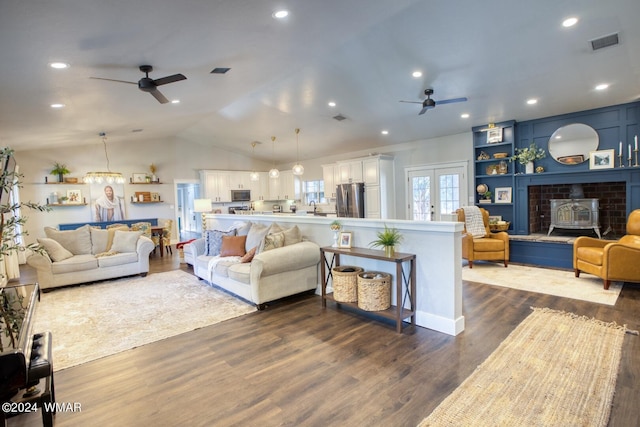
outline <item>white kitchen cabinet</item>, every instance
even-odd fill
[[[251,189],[250,171],[232,171],[229,173],[230,179],[230,189],[234,190],[241,189]]]
[[[296,200],[300,199],[301,193],[301,182],[299,177],[294,175],[292,171],[281,171],[279,178],[269,178],[269,200]]]
[[[336,176],[337,164],[330,164],[328,165],[322,165],[323,170],[324,192],[326,198],[333,198],[337,197],[336,192],[336,187],[337,183]]]
[[[380,187],[379,185],[370,186],[365,184],[365,218],[382,218],[381,208]]]
[[[380,185],[380,159],[376,157],[377,158],[372,158],[363,160],[362,164],[363,174],[363,180],[366,185]]]
[[[269,200],[269,178],[267,172],[259,172],[259,181],[250,181],[251,201],[260,201]]]
[[[224,171],[200,170],[201,184],[203,189],[204,197],[210,199],[215,203],[227,202],[231,202],[230,183],[230,172]]]
[[[363,182],[363,177],[362,160],[351,160],[347,161],[343,161],[336,163],[339,171],[339,183],[343,184],[346,183],[352,183]]]

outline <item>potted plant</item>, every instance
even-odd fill
[[[522,148],[515,148],[516,154],[509,158],[510,161],[517,161],[521,164],[526,166],[526,173],[533,173],[534,169],[534,161],[546,157],[546,153],[545,150],[536,146],[535,142],[531,142],[530,147]]]
[[[59,176],[58,177],[58,182],[64,182],[64,175],[70,173],[70,172],[69,168],[68,170],[66,166],[67,165],[56,162],[55,161],[53,169],[51,170],[50,174]]]
[[[66,196],[62,196],[58,198],[59,202],[59,203],[64,204],[66,204],[68,200],[68,197]]]
[[[342,229],[342,225],[340,221],[336,220],[335,220],[331,222],[330,227],[334,234],[334,242],[332,246],[333,247],[339,247],[338,243],[339,231]]]
[[[377,232],[377,239],[370,242],[369,247],[380,247],[384,249],[386,256],[390,257],[395,254],[395,246],[401,242],[403,238],[402,234],[395,228],[388,228],[385,223],[383,231]]]

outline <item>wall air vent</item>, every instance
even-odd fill
[[[231,68],[223,67],[216,67],[209,73],[214,74],[223,74],[227,73],[230,69]]]
[[[342,121],[346,119],[346,117],[340,114],[337,115],[332,118],[338,121]]]
[[[607,47],[612,46],[619,44],[619,37],[617,33],[615,33],[610,35],[604,36],[597,39],[594,39],[590,41],[591,46],[593,51]]]

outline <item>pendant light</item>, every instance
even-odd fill
[[[250,181],[255,182],[259,181],[260,177],[258,172],[254,170],[253,169],[251,173],[250,171]],[[255,141],[251,143],[252,149],[252,158],[255,158],[254,154],[255,150],[255,147],[257,143],[256,141]]]
[[[293,168],[292,167],[293,174],[298,176],[303,175],[304,171],[304,167],[300,164],[299,157],[299,142],[298,138],[300,130],[301,129],[297,128],[295,129],[296,137],[297,161]]]
[[[274,179],[279,178],[280,173],[278,169],[275,166],[275,141],[276,137],[272,136],[271,138],[272,142],[272,149],[273,163],[273,167],[269,172],[269,177]]]
[[[106,161],[107,168],[106,172],[102,171],[96,172],[89,172],[84,176],[83,181],[86,183],[91,184],[95,183],[100,184],[104,182],[111,184],[115,183],[118,184],[124,184],[125,180],[122,174],[118,172],[113,172],[110,170],[106,142],[106,133],[102,132],[98,135],[102,137],[102,139]]]

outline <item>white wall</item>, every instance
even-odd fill
[[[127,205],[127,218],[175,218],[175,201],[174,180],[199,179],[198,172],[201,169],[245,170],[268,170],[272,165],[268,162],[260,162],[239,154],[177,139],[116,142],[106,140],[111,170],[121,172],[128,178],[132,173],[147,172],[151,162],[157,166],[156,173],[163,183],[159,190],[132,185],[125,185],[125,199],[130,200],[130,195],[137,191],[159,191],[165,203],[145,205]],[[366,156],[370,154],[388,154],[394,156],[395,166],[396,210],[403,220],[406,211],[404,167],[445,162],[473,160],[472,132],[375,148],[370,151],[362,150],[346,154],[304,160],[305,173],[303,179],[307,180],[322,179],[322,164],[332,163],[338,160]],[[102,141],[97,138],[83,146],[20,151],[16,148],[16,158],[24,177],[24,186],[21,190],[21,200],[45,203],[47,195],[54,191],[52,187],[62,192],[65,186],[44,186],[45,175],[52,181],[56,178],[48,174],[54,162],[64,163],[72,171],[69,176],[81,178],[87,171],[107,169]],[[87,207],[57,208],[49,213],[25,212],[29,218],[26,228],[30,235],[26,237],[28,243],[43,235],[43,227],[91,220],[91,210]],[[473,171],[469,170],[469,194],[473,194]],[[293,165],[283,164],[277,167],[285,170]],[[88,193],[89,187],[83,185],[83,193]]]

